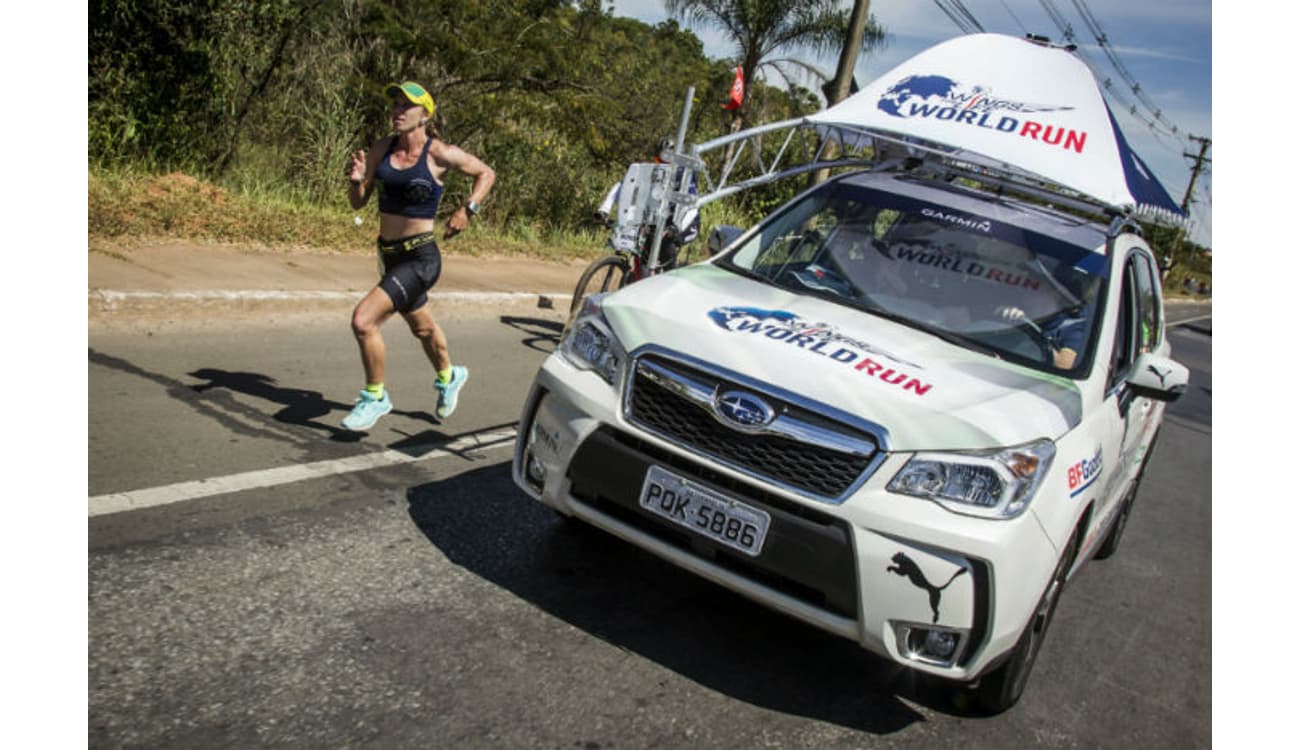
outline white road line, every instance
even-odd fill
[[[420,445],[411,452],[388,450],[350,457],[248,472],[120,493],[113,493],[90,497],[87,503],[90,517],[160,506],[239,491],[275,486],[340,474],[381,468],[459,454],[467,451],[497,448],[513,444],[517,431],[514,427],[470,434],[441,445],[429,444],[425,453]]]
[[[1170,323],[1169,326],[1174,326],[1185,325],[1198,322],[1212,318],[1212,315],[1207,314],[1191,318]]]
[[[357,300],[364,291],[261,290],[230,290],[158,291],[93,289],[88,292],[89,297],[113,303],[131,300],[251,301],[340,300]],[[545,292],[439,291],[434,294],[438,300],[480,302],[513,301],[535,299],[541,296],[563,298],[570,296],[570,292]]]

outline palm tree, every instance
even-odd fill
[[[687,24],[716,28],[728,35],[736,46],[745,81],[752,82],[759,71],[772,71],[789,86],[794,83],[794,70],[802,70],[825,82],[830,77],[802,59],[792,56],[797,50],[818,54],[839,52],[850,35],[850,15],[848,10],[840,8],[838,0],[663,0],[668,15],[684,20]],[[862,36],[861,51],[866,52],[884,43],[885,31],[870,17]],[[736,132],[746,127],[748,107],[743,103],[734,113],[730,132]]]

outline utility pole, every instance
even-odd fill
[[[1200,143],[1200,149],[1198,154],[1194,155],[1190,153],[1184,152],[1184,157],[1196,160],[1192,170],[1192,174],[1181,205],[1182,210],[1186,213],[1191,202],[1195,184],[1205,164],[1211,161],[1204,156],[1211,142],[1209,138],[1189,135],[1189,140]]]
[[[843,100],[849,95],[855,66],[862,43],[869,14],[870,0],[855,0],[850,17],[847,36],[840,55],[835,76],[823,90],[827,100],[827,108],[831,107]],[[812,184],[817,184],[826,180],[830,174],[827,168],[814,171],[811,177]]]
[[[826,92],[828,108],[838,103],[848,96],[854,69],[863,40],[866,25],[869,14],[870,0],[855,0],[854,6],[851,12],[847,37],[839,59],[835,76]]]
[[[1181,204],[1181,208],[1184,214],[1188,215],[1194,192],[1195,185],[1204,165],[1210,161],[1205,155],[1211,142],[1210,138],[1189,135],[1189,140],[1200,144],[1199,153],[1195,154],[1184,152],[1183,157],[1195,159],[1190,179]],[[1175,236],[1174,247],[1170,257],[1176,262],[1178,252],[1185,232],[1180,228]],[[1195,251],[1193,247],[1189,251],[1189,264],[1194,255]]]

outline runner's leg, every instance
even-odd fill
[[[451,365],[446,336],[432,315],[430,305],[427,303],[417,309],[403,315],[413,335],[419,340],[428,358],[437,373],[450,369]]]
[[[375,286],[358,304],[354,310],[351,323],[353,332],[358,342],[367,385],[384,383],[386,350],[380,329],[381,325],[395,312],[392,300],[383,289]]]

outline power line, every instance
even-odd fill
[[[1160,144],[1172,153],[1177,153],[1177,147],[1169,144],[1163,140],[1162,136],[1175,136],[1175,133],[1164,129],[1155,121],[1141,116],[1136,105],[1132,104],[1115,83],[1111,77],[1104,75],[1098,66],[1079,45],[1073,29],[1068,21],[1050,0],[1039,0],[1040,4],[1061,33],[1064,40],[1075,45],[1074,52],[1089,68],[1105,90],[1121,106],[1120,111],[1126,112],[1133,119],[1147,126]]]
[[[1167,127],[1175,135],[1179,134],[1178,127],[1166,119],[1163,114],[1146,95],[1136,79],[1118,57],[1101,26],[1086,4],[1086,0],[1071,0],[1086,25],[1113,66],[1128,85],[1133,94],[1154,117],[1158,121]]]
[[[1009,6],[1007,5],[1006,0],[1000,0],[1001,4],[1007,12],[1013,19],[1020,28],[1022,32],[1027,35],[1030,33],[1026,26],[1021,21],[1011,10]]]
[[[985,31],[982,27],[960,0],[934,0],[936,4],[945,15],[965,34],[970,34]]]
[[[1051,19],[1061,32],[1064,40],[1072,43],[1077,42],[1073,30],[1068,22],[1049,0],[1039,0],[1040,4]]]
[[[980,32],[985,32],[984,28],[965,5],[963,0],[948,0],[969,22],[972,26]]]
[[[972,33],[965,23],[951,10],[947,7],[939,0],[933,0],[938,8],[964,33]]]

